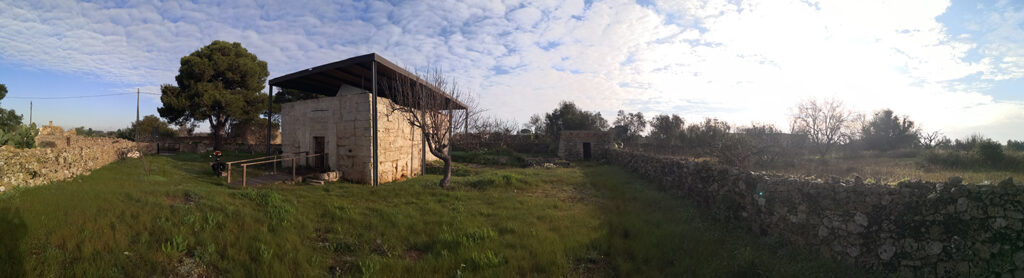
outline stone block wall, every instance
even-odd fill
[[[611,140],[609,136],[606,132],[600,131],[575,130],[571,131],[562,131],[559,138],[558,153],[558,157],[568,160],[584,160],[584,143],[590,143],[592,159],[601,159],[605,157],[607,151],[611,146]]]
[[[1009,179],[996,185],[961,184],[955,177],[946,182],[911,181],[892,186],[835,178],[823,180],[746,172],[712,163],[614,150],[609,150],[609,161],[657,182],[665,191],[691,199],[713,217],[743,224],[759,234],[779,237],[789,242],[819,250],[822,254],[883,273],[907,277],[1020,277],[1024,273],[1024,190]]]
[[[372,144],[372,95],[365,93],[348,93],[335,96],[294,102],[282,105],[282,149],[284,153],[308,152],[313,153],[314,137],[324,136],[330,168],[341,172],[343,178],[353,182],[369,183],[372,172],[373,151]],[[377,102],[378,124],[378,151],[380,156],[378,162],[378,176],[380,183],[400,180],[421,174],[422,165],[422,137],[420,131],[409,124],[404,116],[390,111],[390,100],[379,97]],[[428,161],[436,159],[428,152],[426,156]],[[304,165],[303,159],[299,164]]]
[[[397,111],[391,111],[392,100],[384,98],[378,98],[378,149],[379,157],[378,161],[379,167],[378,174],[380,183],[403,180],[421,174],[423,167],[422,163],[425,154],[426,161],[432,161],[438,159],[424,149],[422,131],[408,123],[408,117]]]
[[[17,149],[6,146],[0,149],[0,191],[17,186],[31,186],[69,179],[82,174],[88,174],[93,170],[125,157],[130,152],[136,150],[136,143],[126,140],[110,138],[94,138],[71,135],[63,135],[64,141],[51,148]],[[70,141],[70,145],[65,144]]]

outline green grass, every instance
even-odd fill
[[[454,151],[450,153],[454,162],[479,164],[482,165],[496,166],[515,167],[523,167],[527,166],[526,157],[509,149],[499,149],[495,150],[466,152],[460,151]]]
[[[773,276],[777,277],[858,276],[853,269],[767,239],[760,239],[734,227],[706,220],[687,202],[654,190],[652,185],[613,166],[585,165],[575,168],[473,168],[473,174],[454,178],[452,189],[436,188],[437,175],[428,175],[373,188],[363,185],[340,183],[317,186],[280,185],[257,189],[237,190],[226,188],[220,180],[211,176],[205,156],[183,154],[174,157],[151,156],[146,159],[150,175],[145,175],[141,159],[120,161],[73,180],[24,189],[0,195],[0,273],[15,276],[122,276],[137,277],[203,274],[212,276],[279,277],[363,276],[386,277],[442,277],[605,276],[674,277]]]

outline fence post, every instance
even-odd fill
[[[243,164],[243,184],[242,182],[243,188],[246,187],[247,167],[247,165],[245,164]]]
[[[273,173],[276,174],[277,174],[277,161],[278,163],[277,158],[278,158],[275,154],[273,157],[273,163],[272,161],[273,167]]]
[[[227,163],[227,183],[230,184],[231,180],[231,163]]]

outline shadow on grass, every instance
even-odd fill
[[[787,246],[771,238],[762,238],[736,225],[714,221],[702,214],[698,208],[687,200],[657,190],[655,186],[617,167],[590,165],[582,168],[587,183],[594,188],[601,200],[595,206],[602,218],[601,235],[592,242],[584,256],[574,260],[574,271],[583,276],[714,277],[863,277],[863,273],[850,266],[819,257],[803,249]]]
[[[22,239],[27,235],[27,227],[21,214],[20,211],[7,208],[0,208],[0,272],[0,276],[15,277],[23,277],[25,274],[25,268],[20,247]]]

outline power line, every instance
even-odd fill
[[[12,96],[8,96],[5,98],[12,99],[28,99],[32,100],[63,99],[91,98],[96,97],[102,97],[124,95],[129,95],[133,93],[116,93],[114,94],[90,95],[70,96],[48,97],[32,97]],[[154,95],[161,95],[156,93],[145,92],[141,92],[141,94]],[[136,94],[140,94],[138,91]]]

